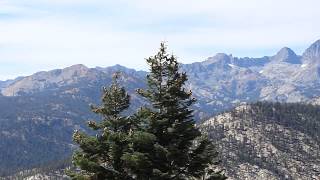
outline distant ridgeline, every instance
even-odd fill
[[[191,90],[198,101],[194,108],[197,119],[210,117],[216,113],[236,106],[242,102],[272,101],[287,102],[310,102],[320,97],[320,39],[311,45],[302,55],[298,55],[289,48],[285,47],[281,49],[274,56],[266,56],[259,58],[240,58],[225,54],[220,53],[201,62],[197,62],[190,64],[181,64],[181,69],[187,73],[188,77],[188,83],[186,87]],[[112,74],[117,71],[123,72],[123,84],[132,96],[132,102],[139,106],[145,102],[135,94],[135,89],[145,87],[145,77],[147,72],[131,69],[118,65],[105,68],[98,67],[94,68],[89,68],[83,65],[74,65],[63,69],[38,72],[30,76],[24,77],[19,77],[13,80],[4,81],[0,81],[0,87],[1,93],[5,96],[18,96],[35,95],[39,93],[65,95],[76,96],[84,100],[89,100],[96,103],[100,97],[101,86],[109,86]]]

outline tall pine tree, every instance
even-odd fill
[[[80,148],[73,156],[73,161],[75,165],[80,170],[69,173],[70,177],[74,179],[94,179],[129,180],[133,179],[140,180],[174,180],[205,179],[219,180],[226,178],[218,172],[214,172],[214,168],[217,163],[217,153],[214,147],[207,138],[203,137],[198,128],[196,128],[191,106],[195,101],[190,91],[185,90],[185,84],[187,80],[187,74],[179,72],[179,65],[175,56],[167,54],[165,44],[161,43],[160,51],[154,56],[147,59],[147,62],[150,67],[150,73],[147,77],[148,89],[144,90],[139,89],[138,93],[150,102],[147,106],[140,108],[134,115],[126,117],[121,114],[129,107],[129,96],[124,89],[118,82],[118,75],[116,75],[110,88],[104,88],[104,92],[101,106],[93,107],[93,111],[103,117],[101,122],[89,121],[89,127],[98,132],[94,137],[78,131],[75,132],[73,138]]]
[[[154,56],[147,59],[147,62],[150,67],[150,73],[147,77],[148,89],[144,90],[140,89],[137,92],[151,103],[151,107],[142,108],[140,112],[137,113],[137,117],[144,119],[146,122],[146,131],[155,136],[154,150],[144,152],[149,152],[148,157],[152,163],[152,167],[149,167],[151,172],[150,179],[192,179],[196,178],[213,179],[225,179],[224,176],[209,169],[213,167],[218,163],[217,158],[217,153],[208,139],[202,136],[198,128],[196,128],[191,105],[196,101],[192,97],[192,93],[184,88],[187,80],[187,74],[179,71],[179,64],[176,57],[167,53],[165,44],[161,43],[160,51]]]
[[[73,156],[73,163],[80,170],[72,172],[69,172],[69,176],[73,179],[88,179],[99,180],[108,179],[121,180],[132,179],[125,168],[124,161],[122,158],[125,153],[129,151],[130,138],[130,134],[134,125],[130,118],[120,114],[129,107],[129,97],[124,88],[120,86],[118,81],[119,77],[118,72],[113,76],[113,81],[110,87],[103,88],[102,105],[100,106],[93,106],[92,111],[102,116],[102,121],[97,122],[95,121],[89,121],[88,126],[93,130],[97,132],[95,136],[91,136],[79,131],[76,131],[73,136],[74,141],[79,145],[80,150],[76,151]]]

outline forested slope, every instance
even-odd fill
[[[225,112],[206,121],[201,126],[204,131],[208,132],[209,138],[218,144],[224,168],[225,168],[229,177],[236,179],[313,179],[320,177],[320,107],[311,105],[294,103],[282,103],[259,102],[254,104],[242,105],[229,112]]]
[[[199,126],[217,146],[222,163],[222,168],[225,169],[229,179],[295,179],[317,179],[320,175],[320,106],[297,103],[281,103],[259,102],[257,103],[240,105],[232,110],[222,113],[203,122]],[[57,177],[62,177],[61,167],[66,167],[70,165],[70,161],[55,161],[42,166],[44,168],[31,171],[25,171],[11,177],[31,177],[44,175],[53,179]],[[59,164],[62,166],[56,166],[52,164]]]

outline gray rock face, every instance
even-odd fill
[[[271,61],[278,62],[285,62],[294,64],[298,64],[302,63],[300,61],[300,57],[297,56],[294,51],[287,47],[285,47],[281,49],[275,56],[271,57]]]
[[[5,88],[9,86],[17,81],[18,81],[24,78],[25,77],[18,77],[14,79],[4,80],[6,81],[0,81],[0,91]]]
[[[306,50],[303,54],[303,59],[305,63],[320,63],[320,59],[319,61],[320,55],[320,40],[318,40],[315,42],[307,49]]]
[[[259,103],[243,105],[237,107],[231,111],[222,113],[207,120],[199,125],[213,142],[218,144],[218,151],[222,158],[222,165],[226,171],[228,179],[245,179],[249,180],[262,179],[272,179],[276,180],[289,179],[318,179],[320,171],[320,156],[319,152],[320,118],[319,113],[320,107],[301,104]]]

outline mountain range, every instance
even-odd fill
[[[242,102],[248,102],[261,100],[287,102],[311,101],[320,95],[320,39],[311,45],[302,55],[297,55],[292,49],[285,47],[280,49],[278,53],[272,56],[266,56],[259,58],[240,58],[225,54],[220,53],[201,62],[197,62],[190,64],[181,64],[181,69],[187,73],[189,78],[187,87],[192,90],[194,95],[198,100],[197,106],[201,107],[200,117],[210,116],[216,112],[227,109]],[[130,85],[127,89],[132,90],[140,86],[145,86],[145,76],[147,72],[131,69],[118,65],[105,68],[98,67],[94,68],[88,68],[83,65],[75,65],[64,69],[58,69],[46,72],[38,72],[30,76],[0,82],[0,87],[2,95],[7,96],[17,96],[34,94],[49,91],[54,92],[63,89],[67,91],[84,88],[87,89],[93,88],[98,89],[103,85],[107,85],[110,80],[111,74],[117,71],[121,71],[127,76],[123,79]]]
[[[118,65],[104,68],[103,67],[89,68],[83,65],[75,65],[66,68],[40,72],[24,77],[19,77],[13,80],[0,81],[0,108],[0,176],[10,174],[28,168],[36,167],[42,164],[68,157],[74,147],[71,140],[71,135],[74,129],[87,130],[85,124],[86,120],[98,117],[91,113],[89,103],[99,104],[102,87],[110,84],[113,72],[121,71],[123,75],[121,83],[125,86],[131,96],[132,110],[144,105],[145,101],[134,92],[138,88],[146,88],[145,76],[148,72],[131,69]],[[237,106],[245,102],[267,101],[286,102],[300,102],[320,104],[320,39],[311,45],[302,55],[298,55],[288,47],[281,48],[278,53],[272,56],[266,56],[259,58],[240,58],[220,53],[203,61],[190,64],[181,64],[181,70],[186,72],[188,76],[188,82],[185,87],[191,90],[198,101],[194,106],[195,112],[195,120],[200,121]]]

